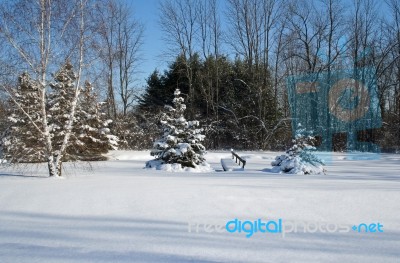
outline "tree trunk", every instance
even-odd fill
[[[53,161],[55,159],[51,156],[48,160],[48,166],[49,176],[52,177],[58,177],[61,175],[58,173]]]

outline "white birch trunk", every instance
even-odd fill
[[[67,149],[72,130],[73,128],[76,109],[80,92],[80,85],[81,75],[83,64],[84,40],[84,6],[82,0],[80,2],[80,31],[79,54],[79,62],[78,71],[75,89],[75,95],[72,102],[72,107],[67,121],[67,125],[65,133],[61,147],[58,153],[55,157],[54,164],[56,171],[57,176],[61,176],[62,165],[62,161]],[[50,172],[50,166],[49,168],[49,174]]]
[[[46,0],[41,0],[40,3],[41,10],[40,37],[40,82],[41,90],[40,99],[41,107],[42,123],[43,135],[45,139],[46,149],[46,159],[47,157],[49,175],[50,177],[54,176],[57,177],[61,175],[58,172],[54,163],[53,150],[51,136],[50,131],[48,125],[46,107],[46,73],[47,69],[50,46],[50,28],[51,14],[47,14],[48,18],[46,23]],[[48,35],[46,39],[46,33],[45,31],[47,25],[47,33]]]

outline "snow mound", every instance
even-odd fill
[[[112,150],[108,153],[104,155],[109,159],[107,160],[113,160],[132,161],[146,161],[150,158],[147,156],[151,154],[149,150],[138,151],[126,150]]]
[[[316,141],[315,137],[311,135],[305,135],[304,130],[299,123],[299,128],[296,133],[295,139],[291,141],[294,143],[286,152],[286,154],[275,157],[275,161],[271,162],[271,165],[274,166],[271,171],[274,172],[282,172],[292,174],[325,174],[326,170],[322,167],[325,165],[324,161],[314,154],[316,149],[314,145]]]
[[[281,155],[276,157],[275,161],[272,162],[271,165],[274,166],[271,170],[271,172],[280,173],[296,174],[300,175],[309,174],[325,174],[325,170],[321,164],[315,163],[311,163],[303,161],[300,156],[292,157],[291,157],[287,155]]]
[[[226,171],[244,171],[244,169],[233,161],[231,158],[222,158],[220,161],[222,166],[225,172]]]
[[[152,169],[164,171],[169,172],[182,172],[201,173],[212,172],[214,171],[211,167],[207,162],[203,162],[203,163],[199,165],[195,165],[195,168],[189,167],[182,167],[182,165],[178,163],[167,164],[162,162],[161,160],[151,160],[147,162],[146,163],[146,169]]]

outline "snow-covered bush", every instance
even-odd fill
[[[273,167],[272,172],[282,172],[292,174],[325,174],[326,170],[323,168],[324,162],[313,153],[316,149],[313,145],[315,144],[315,137],[311,136],[306,136],[302,135],[300,130],[296,135],[291,148],[287,150],[284,155],[277,156],[271,164]]]
[[[160,166],[164,164],[180,164],[181,167],[190,167],[195,168],[205,163],[204,153],[206,153],[205,148],[201,143],[204,140],[205,136],[201,134],[202,129],[198,128],[200,122],[196,121],[187,121],[184,117],[184,113],[186,106],[182,97],[180,97],[180,90],[176,89],[174,93],[175,97],[173,101],[174,106],[165,106],[167,112],[162,115],[161,122],[163,133],[162,137],[155,141],[151,153],[157,159],[146,162],[146,167],[151,168]]]

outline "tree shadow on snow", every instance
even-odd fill
[[[399,245],[399,232],[388,231],[377,235],[365,233],[290,233],[283,237],[279,234],[263,233],[256,233],[250,238],[246,238],[244,233],[228,233],[188,232],[188,222],[180,222],[158,219],[145,219],[113,216],[109,215],[99,216],[76,216],[23,212],[3,211],[0,215],[0,244],[2,258],[7,261],[29,262],[32,258],[39,262],[197,262],[243,262],[248,260],[263,262],[267,259],[271,262],[281,261],[289,261],[294,258],[308,262],[322,261],[333,258],[345,260],[361,258],[367,256],[372,259],[379,259],[383,262],[393,261],[400,256]]]

